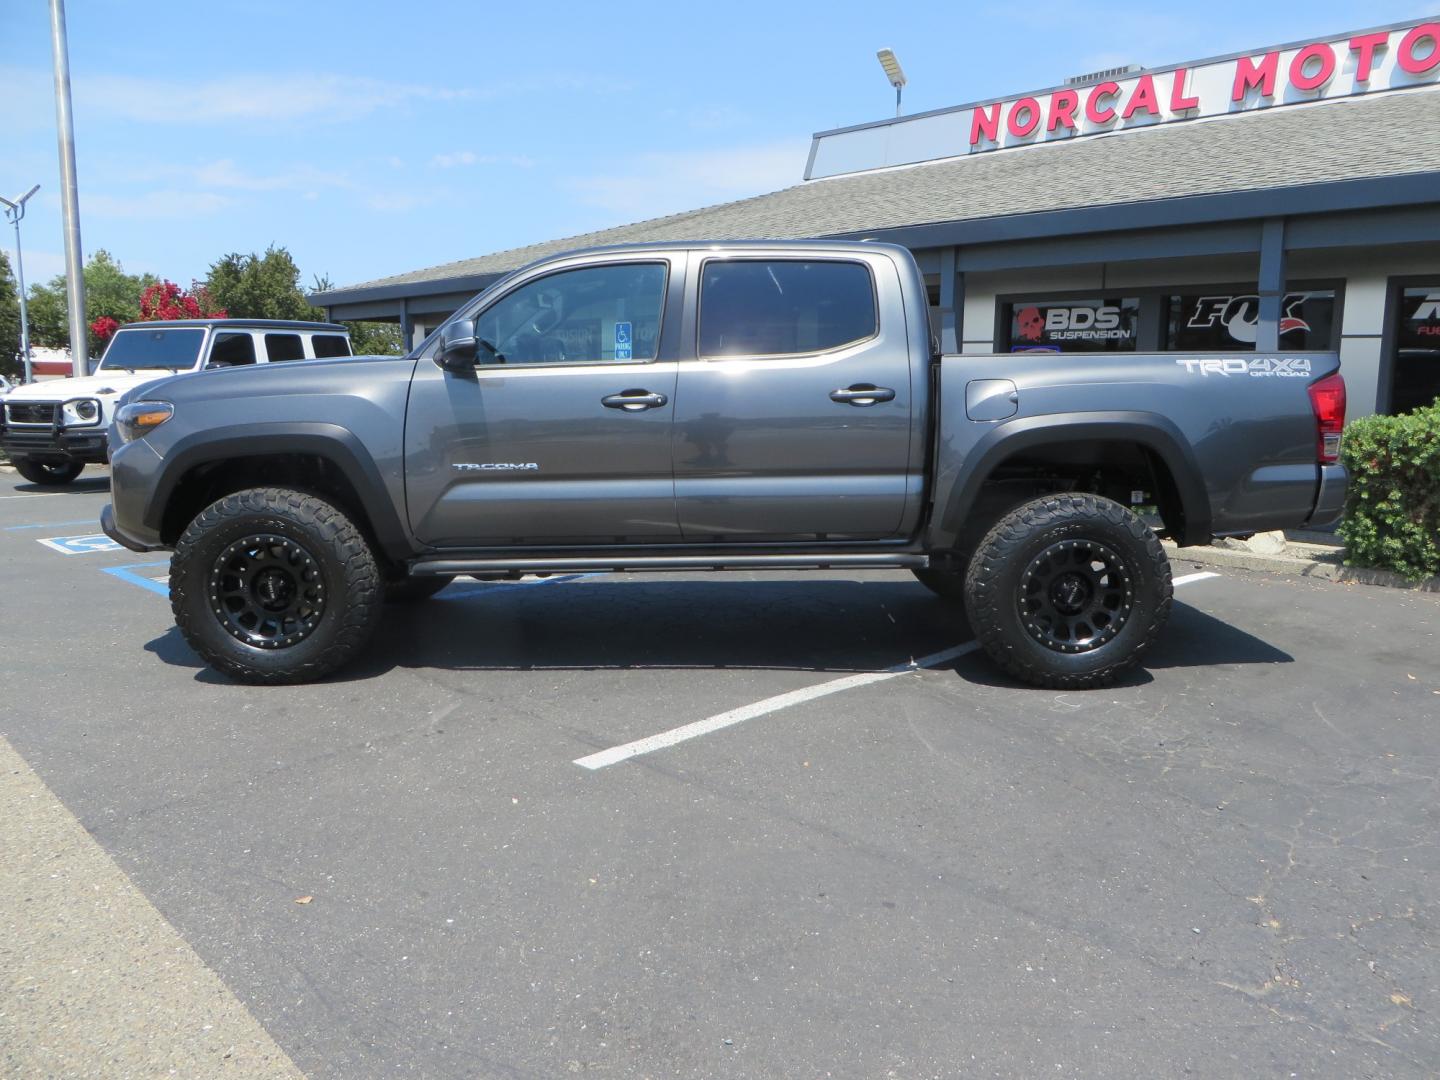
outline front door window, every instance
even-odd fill
[[[519,287],[484,311],[477,320],[478,364],[603,363],[650,361],[656,358],[666,276],[664,263],[643,263],[594,266],[548,275]]]

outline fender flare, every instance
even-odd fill
[[[938,492],[929,547],[936,550],[953,548],[961,536],[966,519],[990,474],[1006,459],[1021,452],[1069,442],[1094,441],[1134,443],[1154,453],[1164,463],[1174,481],[1184,518],[1183,534],[1174,537],[1181,546],[1208,543],[1212,522],[1211,506],[1202,473],[1188,440],[1173,422],[1160,414],[1137,411],[1059,413],[1026,417],[1002,423],[985,434],[966,455],[957,470],[960,478],[946,491]]]
[[[399,560],[413,556],[415,548],[391,500],[382,475],[368,449],[350,430],[335,424],[319,422],[280,422],[210,428],[185,435],[165,451],[163,472],[152,489],[143,517],[144,524],[159,534],[170,498],[182,478],[201,465],[286,454],[300,454],[322,458],[340,470],[358,496],[374,538],[388,558]]]

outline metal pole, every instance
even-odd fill
[[[896,86],[896,117],[899,118],[901,114],[901,103],[902,87],[899,85]]]
[[[61,191],[65,246],[69,332],[73,375],[80,378],[88,373],[88,340],[85,316],[85,286],[83,276],[83,252],[81,244],[68,52],[64,7],[64,0],[50,0],[50,6],[57,126],[61,172]]]
[[[22,206],[22,214],[14,218],[16,238],[16,264],[20,306],[21,330],[21,344],[24,382],[29,383],[33,381],[32,361],[28,333],[28,315],[25,284],[23,273],[23,259],[21,250],[20,217],[24,215]]]

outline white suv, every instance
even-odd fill
[[[107,432],[116,403],[125,392],[175,374],[219,367],[352,356],[347,329],[337,324],[271,320],[162,320],[128,324],[115,332],[93,374],[86,377],[46,380],[16,387],[0,394],[0,443],[25,479],[40,484],[66,484],[79,475],[85,464],[107,462]]]

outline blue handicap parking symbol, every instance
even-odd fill
[[[632,360],[632,324],[628,322],[616,322],[614,330],[614,360]]]
[[[64,555],[76,555],[123,550],[120,545],[103,534],[90,534],[77,536],[38,538],[38,542]]]

